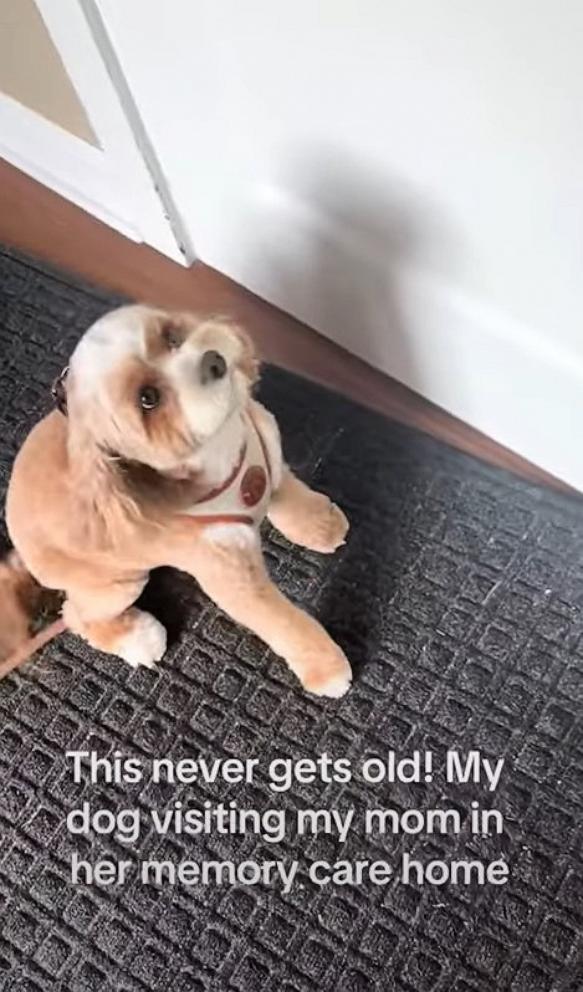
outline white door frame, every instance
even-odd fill
[[[146,243],[177,262],[187,264],[177,236],[157,191],[155,182],[141,152],[101,50],[79,0],[35,0],[38,8],[100,144],[98,148],[73,135],[11,98],[0,93],[0,155],[26,173],[133,240]]]

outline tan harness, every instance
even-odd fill
[[[239,523],[258,526],[266,515],[272,493],[272,475],[267,448],[253,415],[248,409],[242,415],[247,430],[238,461],[228,478],[200,499],[187,510],[181,513],[181,518],[188,518],[200,525]]]

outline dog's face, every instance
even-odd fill
[[[170,313],[141,306],[129,306],[110,313],[96,322],[85,334],[72,356],[67,387],[67,398],[70,422],[81,421],[102,450],[128,460],[143,463],[161,472],[171,472],[187,462],[246,402],[257,371],[257,365],[250,340],[237,326],[219,318],[201,318],[190,314]]]

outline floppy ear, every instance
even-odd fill
[[[231,329],[240,342],[242,350],[241,357],[238,362],[238,366],[247,377],[251,386],[258,381],[260,372],[260,362],[258,358],[253,340],[247,331],[238,324],[232,323]]]
[[[131,529],[143,521],[143,514],[134,494],[130,492],[123,468],[118,459],[102,447],[87,428],[69,418],[69,455],[70,475],[74,504],[80,515],[81,528],[92,543],[106,548],[119,544]]]

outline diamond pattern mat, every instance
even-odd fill
[[[283,590],[324,622],[354,662],[355,684],[344,700],[323,702],[305,695],[278,659],[216,609],[185,576],[164,570],[154,576],[145,598],[171,631],[171,648],[157,671],[135,671],[65,635],[19,673],[0,683],[0,989],[7,992],[227,992],[366,992],[582,992],[583,979],[583,503],[519,481],[282,371],[266,369],[259,396],[280,420],[288,461],[305,480],[330,494],[349,514],[353,528],[347,546],[331,559],[294,547],[268,527],[264,543],[270,569]],[[424,785],[299,784],[276,800],[261,775],[253,785],[75,785],[63,752],[71,748],[141,757],[257,757],[264,766],[274,757],[313,757],[323,752],[358,763],[371,754],[409,754],[417,748],[472,750],[507,763],[491,802],[506,818],[503,835],[390,835],[367,839],[352,830],[345,845],[324,834],[269,843],[254,835],[162,838],[146,826],[149,809],[187,799],[198,803],[236,800],[240,807],[378,806],[459,809],[466,825],[471,802],[485,797],[480,786],[446,784],[440,776]],[[3,498],[13,458],[31,425],[50,407],[49,387],[85,327],[118,301],[8,251],[0,254],[0,487]],[[72,886],[69,864],[73,850],[87,858],[249,859],[297,858],[302,868],[288,895],[279,886],[152,886],[130,880],[124,887]],[[506,857],[511,873],[506,886],[403,885],[314,886],[306,870],[315,859],[398,859],[405,850],[421,860]],[[106,808],[139,807],[146,827],[131,847],[101,835],[73,838],[66,832],[66,811],[87,799]]]

